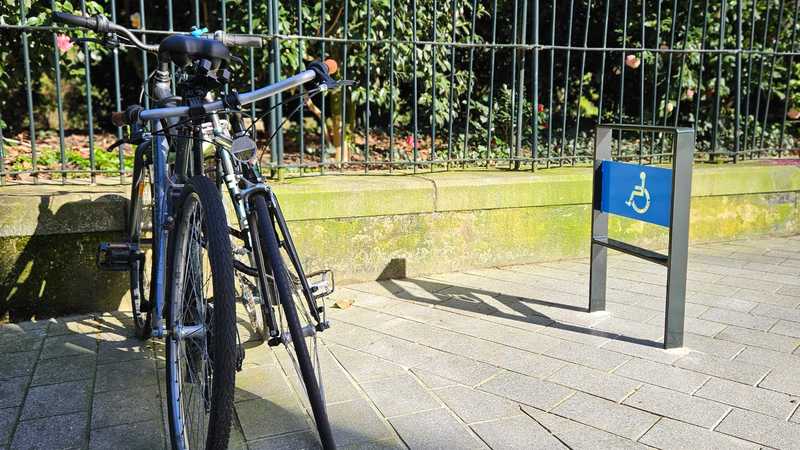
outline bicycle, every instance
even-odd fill
[[[101,244],[97,258],[99,268],[129,272],[134,328],[138,338],[161,337],[166,343],[168,409],[171,445],[174,449],[227,448],[232,417],[235,370],[240,370],[245,353],[236,329],[236,280],[253,329],[271,346],[284,345],[299,375],[323,448],[336,448],[324,403],[316,335],[329,327],[323,299],[334,291],[333,275],[329,270],[305,274],[277,199],[262,175],[256,155],[256,144],[249,134],[258,118],[245,128],[242,106],[297,88],[304,88],[297,98],[315,95],[351,82],[332,80],[337,65],[331,60],[313,62],[302,73],[250,92],[222,94],[219,100],[208,99],[231,80],[230,63],[240,62],[227,47],[261,47],[261,37],[217,32],[168,35],[157,45],[143,43],[129,30],[101,16],[87,17],[55,12],[53,20],[93,30],[103,37],[91,41],[113,47],[134,47],[158,54],[158,66],[145,83],[158,107],[146,110],[138,104],[111,115],[116,126],[130,126],[130,135],[114,143],[108,151],[125,144],[136,144],[126,242]],[[229,226],[220,192],[226,189],[236,212],[237,228]],[[175,87],[169,66],[176,66]],[[146,218],[147,202],[153,212]],[[234,249],[232,239],[242,244]],[[146,248],[153,254],[148,262]]]

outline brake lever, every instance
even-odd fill
[[[105,149],[107,152],[111,152],[118,147],[119,147],[125,144],[129,144],[130,143],[128,139],[127,138],[123,138],[116,141],[110,146]]]

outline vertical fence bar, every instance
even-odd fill
[[[3,126],[2,111],[0,111],[0,186],[6,185],[5,176],[6,178],[5,171],[6,173],[5,164],[5,145],[4,143],[5,139],[3,131]]]
[[[33,106],[32,87],[29,52],[28,32],[23,28],[21,37],[25,78],[27,109],[29,124],[29,129],[31,148],[31,155],[32,175],[34,183],[38,185],[38,155],[36,143],[36,132]],[[25,6],[26,1],[20,1],[20,22],[22,26],[27,26],[27,14]]]
[[[604,50],[602,51],[601,60],[600,80],[600,84],[598,114],[598,123],[603,123],[604,94],[606,65],[607,54],[606,47],[607,49],[608,28],[610,13],[610,7],[612,0],[605,0],[606,5],[604,17],[603,28],[602,46]]]
[[[701,52],[700,57],[700,63],[698,67],[697,84],[697,91],[695,95],[695,104],[694,115],[695,127],[699,135],[700,131],[698,125],[700,104],[703,88],[703,73],[705,57],[705,53]],[[701,50],[706,49],[706,41],[708,25],[708,18],[709,0],[705,0],[704,7],[701,43]]]
[[[150,107],[150,103],[147,86],[148,87],[149,74],[147,54],[144,50],[141,51],[142,71],[142,90],[144,101],[144,106],[146,109]],[[141,35],[141,40],[146,43],[147,41],[145,9],[145,5],[143,0],[139,0],[140,28],[143,32]]]
[[[91,62],[90,52],[87,41],[83,43],[84,59],[84,64],[86,88],[86,101],[87,105],[89,149],[91,177],[91,182],[93,185],[96,181],[96,167],[94,143],[93,111],[92,100]],[[85,0],[81,0],[81,13],[86,16],[86,9]],[[144,15],[144,10],[142,7],[142,24],[144,29],[145,18]]]
[[[412,0],[412,40],[411,51],[412,49],[413,93],[412,95],[413,101],[412,120],[413,124],[413,160],[414,164],[412,172],[417,173],[418,153],[418,76],[417,71],[418,67],[417,52],[417,4],[416,0]]]
[[[773,51],[772,51],[770,67],[770,75],[768,85],[763,124],[759,141],[759,147],[763,149],[764,147],[764,137],[767,129],[767,125],[770,109],[770,104],[772,96],[775,68],[776,53],[779,49],[780,35],[782,28],[784,16],[784,8],[785,4],[784,0],[781,0],[779,10],[779,18],[776,24]],[[789,74],[792,69],[789,68]]]
[[[746,81],[747,91],[744,104],[745,110],[744,116],[745,120],[742,141],[744,145],[744,152],[747,152],[747,147],[749,132],[750,108],[750,96],[752,88],[751,78],[753,67],[753,53],[755,42],[755,35],[756,31],[755,26],[756,20],[757,0],[753,0],[751,8],[750,35],[749,43],[747,79]],[[752,159],[752,146],[751,148],[750,156]]]
[[[518,15],[517,13],[519,5],[518,0],[514,0],[513,10],[514,14],[511,37],[513,45],[512,54],[511,85],[512,91],[510,109],[510,119],[512,131],[506,136],[507,145],[509,152],[509,168],[518,169],[518,162],[511,163],[516,153],[516,135],[513,130],[521,127],[517,119],[517,103],[521,103],[522,99],[517,83],[517,70],[519,55],[519,50]],[[520,70],[523,70],[521,65]]]
[[[61,88],[61,80],[60,57],[57,42],[57,31],[52,33],[54,47],[53,56],[53,63],[55,75],[55,89],[57,112],[59,140],[60,165],[61,169],[61,179],[62,185],[66,183],[67,176],[66,171],[66,162],[65,141],[63,115],[63,108]],[[51,0],[50,4],[52,11],[56,11],[55,0]],[[112,11],[114,4],[114,0],[112,0]],[[122,164],[122,159],[119,163]]]
[[[570,59],[572,50],[568,49],[566,52],[566,56],[564,68],[564,100],[562,108],[562,116],[561,141],[559,151],[559,168],[563,165],[566,152],[567,143],[566,138],[567,114],[568,115],[567,107],[569,100]],[[568,26],[566,45],[570,48],[572,45],[572,35],[574,12],[574,0],[570,0]]]
[[[493,133],[494,91],[495,68],[496,46],[496,35],[497,13],[497,0],[493,0],[492,23],[492,41],[490,53],[490,71],[489,94],[489,109],[488,118],[486,162],[487,166],[491,157]]]
[[[298,118],[298,140],[299,162],[303,166],[306,151],[305,147],[304,132],[304,109],[301,105],[297,110]],[[298,36],[303,36],[303,23],[302,0],[297,0],[297,32]],[[304,62],[303,58],[305,53],[305,39],[300,39],[297,43],[297,63],[299,68],[303,68]],[[345,49],[344,70],[346,75],[346,44],[344,44]],[[300,86],[299,91],[301,94],[305,92],[304,86]],[[343,117],[344,115],[344,100],[342,103]],[[305,98],[301,97],[299,101],[304,102]],[[342,96],[347,88],[343,87]],[[345,0],[346,4],[349,4],[349,0]],[[301,168],[301,174],[304,172]]]
[[[119,62],[119,53],[117,48],[112,49],[114,73],[115,110],[118,111],[122,110],[121,101],[120,81]],[[123,145],[119,147],[118,154],[120,173],[120,183],[124,182],[125,169],[124,160],[124,150],[128,145]],[[115,24],[117,21],[116,8],[116,0],[111,0],[111,19]],[[123,135],[122,127],[117,127],[117,139],[122,139]]]
[[[274,37],[271,42],[271,50],[274,57],[270,59],[275,63],[270,65],[273,72],[273,78],[277,83],[281,78],[281,47],[280,38],[274,35],[280,34],[279,13],[280,2],[273,0],[274,7],[270,9],[270,13],[268,16],[270,23],[269,27]],[[283,131],[281,125],[283,121],[283,94],[281,92],[272,98],[270,105],[275,116],[274,121],[276,126],[274,132],[273,140],[281,161],[283,162],[284,158]],[[251,62],[254,77],[254,58],[251,58]],[[254,56],[254,49],[251,49],[252,53]],[[248,33],[253,33],[252,28]]]
[[[446,169],[450,170],[450,162],[453,157],[452,153],[453,143],[453,121],[455,86],[455,77],[456,33],[457,29],[456,24],[456,0],[451,0],[451,24],[450,61],[450,82],[449,97],[448,101],[449,105],[448,116],[448,147]]]
[[[346,139],[347,117],[347,92],[348,86],[343,86],[340,93],[341,97],[340,128],[340,144],[339,159],[340,167],[344,160],[344,155],[347,144]],[[350,0],[344,0],[343,34],[344,40],[342,47],[342,80],[348,80],[348,50],[349,46],[348,42],[349,36],[349,8]],[[349,161],[349,152],[347,158]]]
[[[655,126],[657,122],[658,104],[658,99],[659,61],[661,57],[661,43],[662,5],[662,1],[658,0],[657,5],[655,43],[654,47],[655,51],[654,56],[653,82],[652,87],[652,102],[651,125]],[[672,38],[674,38],[675,23],[677,22],[677,16],[675,13],[675,8],[673,8],[672,29],[672,36],[669,49],[673,48]],[[656,133],[651,133],[651,149],[650,153],[656,153],[655,149],[656,145]],[[667,107],[669,100],[669,93],[667,92],[664,107],[664,115],[666,116]],[[669,80],[670,76],[669,69],[666,74],[666,79]],[[650,162],[655,162],[653,157]],[[663,142],[663,136],[660,140]],[[659,160],[662,158],[659,156]]]
[[[581,50],[581,56],[580,75],[576,114],[575,135],[573,141],[572,153],[573,155],[573,166],[577,157],[577,146],[578,136],[580,132],[580,124],[582,108],[581,107],[581,101],[583,93],[585,65],[586,61],[586,50]],[[592,7],[592,0],[588,0],[587,5],[586,21],[584,29],[583,48],[586,48],[588,44],[589,29]]]
[[[326,127],[326,111],[324,97],[320,101],[320,151],[320,173],[324,174],[325,170],[326,150],[327,149],[326,136],[327,132]],[[320,37],[326,37],[326,5],[325,0],[321,0],[320,5]],[[324,60],[326,56],[326,49],[325,42],[323,39],[320,43],[320,59]],[[275,56],[279,59],[279,54]]]
[[[519,51],[522,56],[519,66],[518,95],[516,117],[514,123],[516,130],[516,135],[514,141],[515,146],[514,153],[514,163],[513,167],[516,171],[520,168],[521,162],[519,159],[521,155],[523,121],[524,115],[524,110],[525,68],[525,61],[526,49],[518,50],[515,46],[515,64],[516,62],[516,55]],[[528,6],[528,2],[523,0],[523,6],[521,23],[522,25],[521,38],[516,40],[517,34],[514,32],[515,40],[523,45],[527,44],[527,28],[528,20],[527,16]],[[536,108],[535,101],[532,108]]]
[[[792,31],[789,49],[791,53],[788,58],[788,65],[787,65],[789,77],[790,78],[793,72],[794,58],[796,51],[797,53],[796,45],[798,21],[798,14],[800,11],[800,0],[796,0],[793,20]],[[779,144],[778,156],[780,157],[784,144],[784,137],[786,122],[790,100],[791,88],[791,84],[787,81],[786,86],[786,90],[784,94],[784,108],[782,116],[779,138]]]
[[[743,0],[736,0],[737,9],[736,16],[736,62],[735,87],[734,100],[735,104],[734,121],[734,150],[733,161],[735,164],[738,160],[741,142],[740,143],[741,107],[742,69],[743,23],[742,15],[743,13]]]
[[[639,92],[640,108],[639,114],[640,120],[640,127],[644,127],[645,103],[645,92],[644,88],[645,84],[646,72],[645,56],[646,52],[642,49],[640,66],[641,70],[640,75],[640,94]],[[640,44],[643,49],[646,47],[646,33],[645,29],[646,13],[646,2],[642,0],[641,5],[642,8],[640,21],[641,23],[641,31]],[[644,135],[643,131],[639,131],[639,163],[642,164],[643,158],[644,146],[643,148]]]
[[[712,121],[712,139],[710,157],[712,162],[717,155],[719,140],[719,118],[721,103],[721,96],[720,92],[722,72],[725,44],[725,31],[727,20],[727,1],[721,1],[719,41],[718,47],[719,51],[717,59],[717,70],[714,95],[715,93],[714,115]]]
[[[539,56],[540,51],[539,46],[539,0],[533,0],[532,3],[533,8],[532,13],[532,18],[533,22],[532,33],[533,37],[532,41],[534,45],[532,63],[533,67],[531,72],[533,118],[533,124],[531,148],[531,170],[535,172],[538,155],[539,105]]]
[[[168,0],[167,3],[168,15],[167,13],[168,27],[168,31],[172,32],[174,29],[174,19],[173,0]],[[175,67],[173,62],[170,62],[171,91],[172,95],[176,95],[176,86]],[[221,8],[222,8],[222,21],[223,31],[227,30],[226,29],[226,25],[225,0],[223,0]],[[226,94],[228,91],[228,85],[225,86]]]
[[[468,83],[465,128],[464,136],[463,154],[462,159],[466,159],[469,140],[470,117],[471,107],[471,99],[474,76],[473,72],[474,54],[474,46],[469,46],[469,66],[468,75],[469,79]],[[473,45],[475,41],[476,29],[477,0],[473,0],[472,4],[471,31],[469,43]]]
[[[761,148],[756,148],[756,137],[758,130],[758,125],[762,90],[761,86],[762,84],[765,55],[765,49],[767,45],[770,18],[771,4],[767,2],[767,11],[765,21],[762,44],[758,52],[759,58],[759,67],[757,85],[757,91],[753,124],[753,133],[751,141],[751,148],[755,151],[757,151],[759,156],[763,153]]]
[[[395,32],[395,4],[394,0],[390,0],[390,72],[389,77],[390,83],[390,112],[389,135],[389,158],[390,164],[389,168],[391,173],[394,168],[394,162],[395,148],[394,144],[395,138],[394,132],[395,110],[395,51],[396,47]]]
[[[433,0],[432,15],[433,13],[432,40],[433,44],[431,46],[432,71],[431,84],[431,105],[432,110],[431,115],[431,148],[430,161],[437,161],[436,152],[436,100],[437,88],[436,84],[437,70],[437,55],[438,51],[437,40],[437,15],[438,9],[437,0]],[[434,164],[430,163],[430,170],[434,171]]]
[[[364,160],[365,162],[364,169],[366,173],[369,168],[369,152],[370,120],[371,68],[371,44],[372,12],[372,0],[367,0],[367,17],[366,38],[367,42],[366,47],[366,65],[365,69],[366,73],[365,88],[366,93],[365,116],[365,123],[364,154]]]
[[[549,89],[548,110],[547,144],[546,155],[546,168],[549,168],[551,163],[552,147],[553,113],[553,100],[555,85],[554,75],[555,53],[555,49],[554,47],[550,49],[549,73],[548,84]],[[556,6],[556,2],[552,1],[551,4],[551,25],[550,42],[551,46],[555,46],[555,33],[556,15],[557,11]]]
[[[624,0],[623,27],[621,59],[620,74],[620,87],[618,111],[618,123],[622,124],[624,121],[624,101],[626,61],[627,34],[628,12],[628,0]],[[620,130],[619,134],[619,138],[617,141],[617,149],[619,155],[622,151],[623,134]]]
[[[686,56],[686,52],[681,52],[681,61],[678,76],[676,102],[674,117],[674,126],[677,127],[680,115],[682,85]],[[688,32],[692,23],[691,16],[693,8],[693,0],[689,0],[688,3],[687,14],[684,38],[681,49],[685,51],[689,39]],[[672,77],[668,77],[667,91],[667,102],[669,98],[670,85],[669,81]],[[663,124],[666,126],[668,118],[665,113]],[[695,90],[699,91],[699,87]],[[677,13],[674,14],[677,18]],[[672,60],[670,58],[670,65]],[[671,68],[669,72],[671,73]],[[695,95],[700,95],[696,93]]]

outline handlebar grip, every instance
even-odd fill
[[[263,45],[263,41],[261,37],[257,36],[241,34],[233,34],[225,33],[223,36],[222,43],[227,46],[245,47],[252,48],[261,48]]]
[[[54,12],[52,16],[53,20],[57,22],[61,22],[77,26],[86,28],[97,31],[98,25],[97,18],[93,17],[77,16],[72,14],[60,12]]]

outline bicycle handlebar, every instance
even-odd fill
[[[61,12],[53,12],[53,19],[56,21],[65,23],[97,31],[97,21],[96,17],[92,17],[78,16],[72,14]]]

